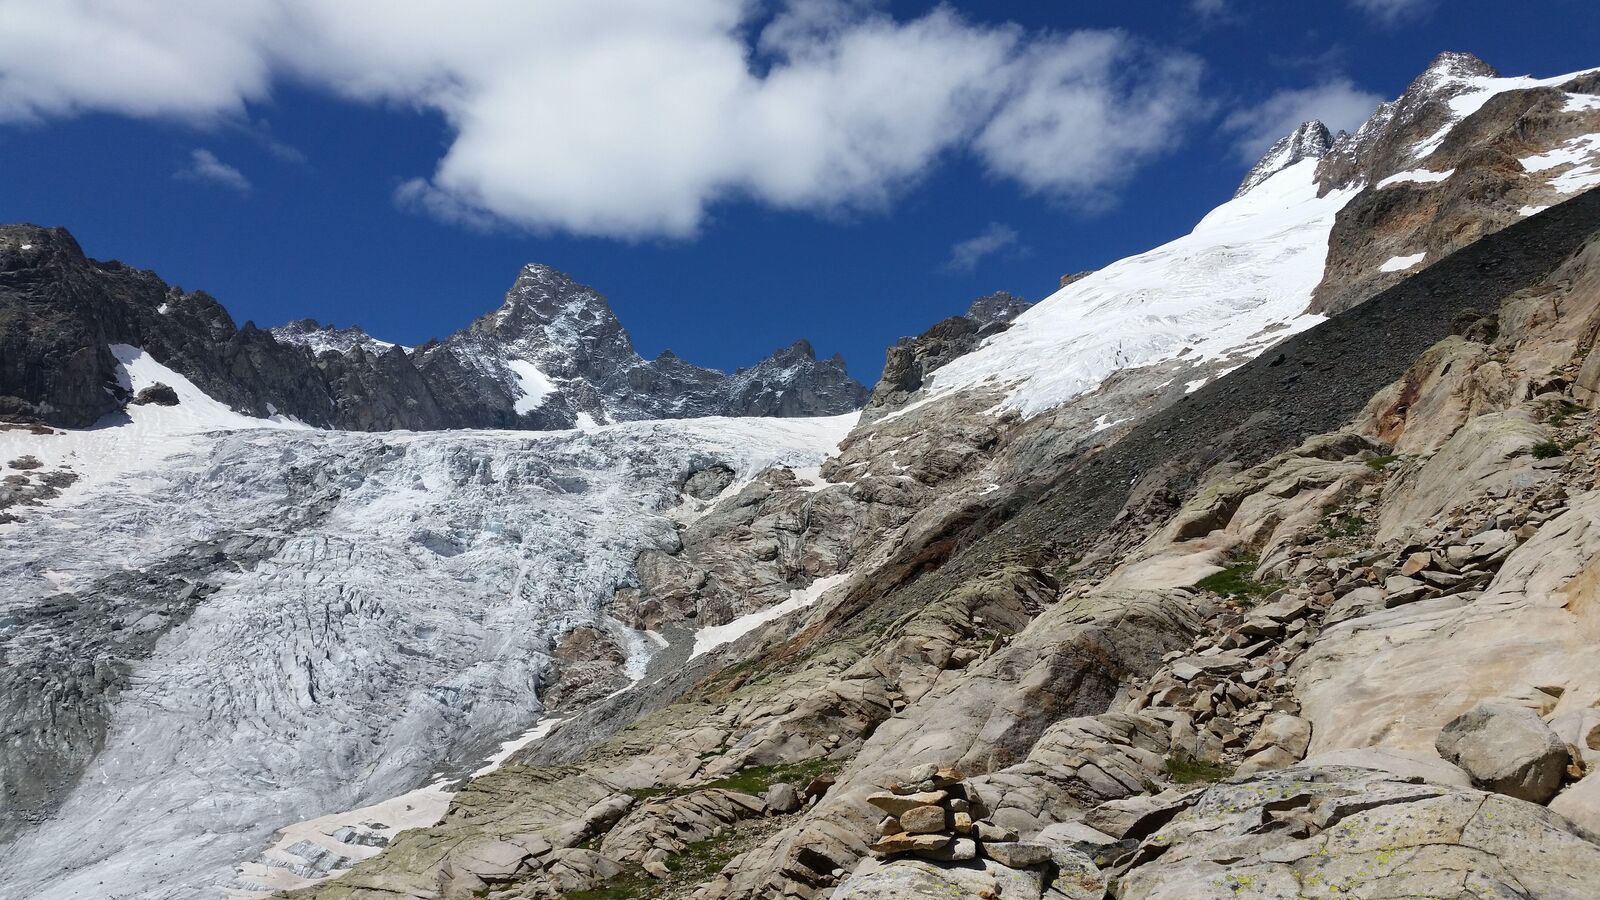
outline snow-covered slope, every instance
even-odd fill
[[[1312,291],[1322,277],[1328,238],[1336,213],[1353,192],[1339,190],[1319,198],[1314,178],[1317,160],[1308,158],[1273,175],[1243,195],[1215,209],[1187,235],[1148,252],[1119,261],[1073,283],[1035,305],[979,349],[944,366],[932,376],[929,399],[988,382],[1010,386],[1002,407],[1033,415],[1093,389],[1114,372],[1181,357],[1192,361],[1242,359],[1322,319],[1304,314]]]
[[[9,726],[53,738],[63,733],[31,711],[51,708],[26,687],[70,686],[107,703],[74,711],[104,742],[50,819],[0,851],[1,895],[44,900],[116,896],[151,898],[215,897],[233,882],[234,866],[258,854],[280,826],[390,798],[429,783],[438,772],[471,772],[503,741],[525,733],[541,716],[538,687],[553,637],[576,625],[595,624],[634,648],[652,647],[605,617],[613,590],[629,580],[637,551],[676,540],[669,511],[687,474],[718,463],[746,478],[772,464],[815,466],[840,440],[855,416],[821,419],[713,419],[632,423],[579,432],[347,433],[238,417],[131,348],[116,348],[133,387],[159,379],[179,391],[176,407],[133,407],[132,422],[66,433],[0,432],[0,453],[35,456],[48,468],[71,465],[87,477],[7,530],[0,563],[0,642],[16,677],[7,687]],[[44,773],[70,769],[77,747],[3,759],[15,778],[25,763]],[[199,590],[205,600],[173,614],[172,594]],[[75,611],[69,620],[35,611],[65,604]]]

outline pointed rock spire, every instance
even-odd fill
[[[1305,159],[1320,159],[1327,154],[1334,141],[1328,129],[1322,122],[1313,120],[1304,122],[1288,135],[1276,142],[1251,169],[1234,194],[1235,199],[1240,197],[1276,173]]]

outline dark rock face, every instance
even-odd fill
[[[601,293],[546,265],[525,266],[501,307],[443,342],[417,351],[418,366],[432,384],[445,384],[458,401],[452,407],[478,408],[488,415],[540,423],[531,427],[570,427],[580,413],[598,422],[719,415],[744,416],[799,416],[840,414],[860,407],[866,396],[865,388],[850,378],[840,357],[818,362],[810,344],[803,340],[733,375],[693,365],[668,351],[653,360],[643,360]]]
[[[317,426],[357,430],[476,428],[550,429],[571,427],[585,417],[597,422],[718,415],[805,416],[840,414],[860,407],[868,391],[849,376],[840,357],[820,362],[804,340],[734,375],[692,365],[669,353],[649,362],[641,359],[602,295],[547,266],[525,266],[501,307],[444,341],[412,350],[374,339],[358,327],[340,329],[304,319],[267,332],[249,323],[239,328],[220,304],[204,292],[186,293],[168,286],[152,273],[87,258],[66,230],[0,225],[0,418],[85,428],[130,401],[118,385],[118,365],[108,345],[135,345],[235,410],[257,416],[285,413]]]
[[[930,374],[951,361],[977,348],[984,338],[1008,329],[1010,320],[1032,306],[1031,302],[1002,291],[976,299],[965,315],[945,318],[917,337],[903,338],[887,350],[884,370],[863,411],[863,422],[874,421],[902,406],[910,396],[920,389]]]
[[[1233,196],[1238,199],[1259,184],[1278,172],[1306,159],[1321,159],[1327,155],[1335,141],[1323,123],[1314,120],[1302,123],[1295,131],[1276,142],[1252,168],[1241,183]]]

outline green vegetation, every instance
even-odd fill
[[[730,835],[714,837],[690,844],[682,851],[668,858],[665,864],[675,876],[697,882],[709,879],[722,869],[738,852],[738,845],[728,839]]]
[[[561,895],[566,900],[643,900],[654,897],[665,896],[665,892],[654,880],[640,872],[626,872],[612,879],[604,886],[589,890],[568,892]]]
[[[1532,446],[1531,451],[1532,455],[1537,459],[1543,460],[1561,456],[1564,452],[1562,446],[1554,441],[1547,440],[1536,443]]]
[[[1360,534],[1367,523],[1365,519],[1353,513],[1339,513],[1335,510],[1328,510],[1320,521],[1320,526],[1325,534],[1330,538],[1354,537]]]
[[[1399,458],[1397,454],[1389,454],[1375,457],[1367,460],[1366,464],[1375,471],[1381,471]]]
[[[1232,770],[1225,767],[1208,764],[1191,758],[1185,755],[1167,756],[1164,762],[1164,769],[1169,778],[1177,784],[1212,783],[1232,775]]]
[[[1277,588],[1277,585],[1257,581],[1252,576],[1260,562],[1253,555],[1239,559],[1234,565],[1199,580],[1194,586],[1230,598],[1243,601],[1250,601],[1270,593]]]
[[[1555,404],[1547,419],[1548,423],[1555,427],[1561,427],[1565,425],[1570,417],[1585,410],[1584,406],[1565,399],[1560,399]]]
[[[826,758],[816,758],[788,764],[750,767],[710,782],[687,785],[664,786],[627,790],[629,794],[640,800],[649,800],[670,797],[676,797],[703,790],[722,789],[760,796],[771,786],[780,782],[790,782],[802,788],[817,776],[837,772],[843,767],[843,761]]]

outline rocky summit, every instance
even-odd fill
[[[448,338],[409,348],[309,320],[268,331],[234,324],[220,303],[124,265],[87,259],[64,230],[0,228],[0,805],[0,896],[359,900],[496,898],[1203,900],[1214,898],[1595,898],[1600,884],[1600,71],[1508,78],[1466,53],[1446,53],[1351,134],[1304,123],[1268,152],[1233,196],[1174,241],[1068,279],[1036,304],[999,291],[893,345],[871,393],[802,341],[733,374],[638,354],[602,294],[550,266],[525,266],[502,305]]]

